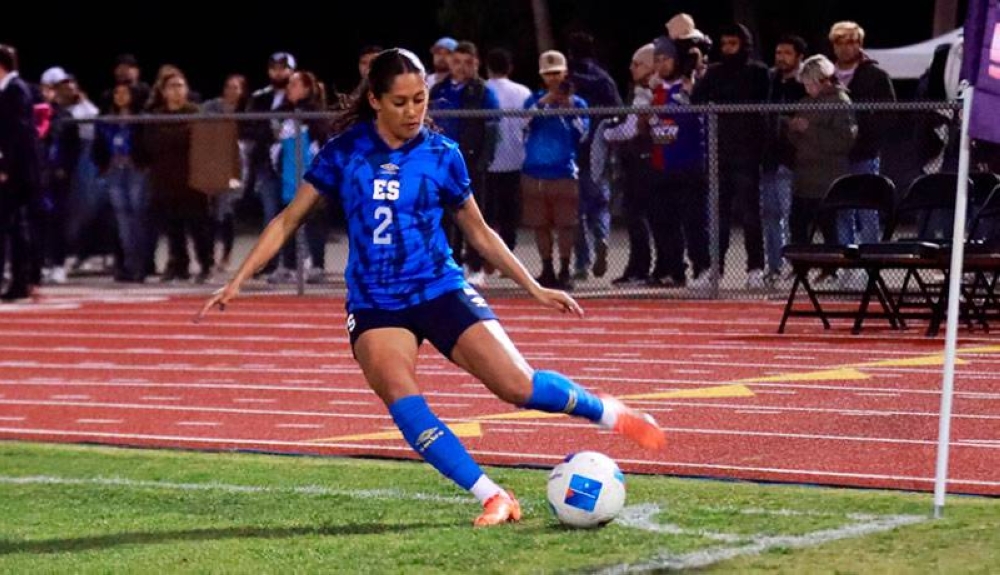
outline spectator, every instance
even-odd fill
[[[580,145],[578,163],[580,172],[579,179],[579,220],[575,246],[574,279],[585,280],[588,276],[588,267],[596,277],[603,277],[607,269],[608,240],[610,233],[610,188],[607,182],[600,178],[594,179],[590,172],[590,146],[592,135],[589,131]],[[615,83],[608,72],[597,63],[594,37],[586,32],[580,31],[569,35],[569,81],[575,93],[585,101],[588,107],[621,107],[623,103]],[[600,119],[592,116],[589,124],[595,128]]]
[[[426,81],[428,88],[432,88],[439,81],[450,73],[450,57],[459,43],[453,38],[446,36],[438,39],[432,46],[430,50],[432,57],[432,72],[426,75]]]
[[[229,188],[215,193],[211,199],[213,230],[213,252],[215,240],[221,243],[221,253],[216,268],[221,273],[227,272],[235,239],[235,205],[246,191],[249,174],[249,154],[250,142],[244,139],[238,139],[238,145],[240,160],[240,179],[236,182],[232,182]],[[230,114],[245,111],[249,98],[248,80],[241,74],[230,74],[224,82],[222,94],[218,97],[207,101],[202,107],[202,112],[210,114]]]
[[[522,117],[506,116],[499,120],[497,145],[486,175],[486,185],[481,203],[486,222],[496,230],[509,249],[515,249],[521,212],[519,180],[525,154],[524,145],[524,131],[527,121]],[[511,52],[502,48],[495,48],[487,54],[488,87],[496,94],[501,109],[523,109],[524,103],[531,94],[529,87],[509,79],[513,69]]]
[[[313,158],[328,137],[329,129],[325,120],[306,120],[298,125],[294,120],[286,119],[281,122],[277,142],[272,148],[272,157],[277,172],[281,178],[281,205],[282,209],[290,203],[298,186],[302,184],[300,168],[304,171],[310,166]],[[289,80],[286,100],[278,110],[284,112],[317,112],[326,109],[326,94],[324,86],[311,71],[296,70]],[[310,283],[323,283],[325,279],[325,251],[330,229],[325,214],[325,201],[322,206],[314,210],[305,222],[305,232],[310,259],[305,266],[306,281]],[[297,269],[297,251],[295,242],[287,242],[282,251],[282,260],[277,269],[267,280],[272,283],[288,282],[293,279],[292,270]],[[296,153],[301,153],[301,159],[296,159]]]
[[[55,67],[44,71],[40,81],[41,94],[49,104],[51,111],[49,127],[42,140],[41,169],[42,191],[45,205],[43,231],[40,235],[43,245],[43,262],[42,281],[62,284],[67,281],[66,263],[68,252],[68,222],[72,179],[81,151],[79,125],[72,121],[72,115],[57,96],[56,85],[69,75],[61,68]]]
[[[719,139],[719,169],[720,179],[719,202],[719,270],[724,273],[731,232],[733,212],[736,206],[740,208],[747,262],[746,286],[751,289],[765,288],[763,241],[760,218],[760,192],[759,188],[761,151],[759,137],[765,130],[764,118],[758,114],[722,114],[719,119],[719,133],[725,135]],[[752,58],[753,44],[749,30],[742,24],[735,23],[723,27],[720,33],[720,61],[710,65],[703,78],[695,85],[692,99],[696,103],[759,103],[766,102],[769,82],[767,68],[762,62]]]
[[[100,101],[102,110],[111,109],[115,89],[118,85],[125,84],[133,88],[135,102],[142,108],[148,101],[151,90],[150,85],[141,80],[141,70],[135,55],[128,53],[123,53],[116,58],[113,73],[115,85],[103,93]]]
[[[536,243],[542,263],[542,273],[535,279],[545,287],[572,288],[569,266],[578,219],[578,206],[579,200],[577,152],[589,129],[589,118],[584,115],[540,115],[532,117],[528,125],[521,184],[523,208],[522,220],[525,225],[534,229]],[[567,83],[568,69],[565,55],[552,49],[541,54],[539,61],[539,73],[545,87],[529,97],[524,106],[527,110],[586,109],[588,103],[572,92],[572,86]],[[558,253],[560,260],[560,270],[557,277],[553,263],[554,233],[558,238]]]
[[[363,80],[367,78],[372,60],[383,50],[383,47],[378,45],[366,45],[359,50],[358,59],[358,64],[359,78]]]
[[[680,60],[682,67],[680,71],[682,77],[689,78],[694,82],[700,80],[708,69],[708,57],[712,47],[711,39],[695,27],[695,22],[689,14],[679,13],[666,22],[665,26],[668,36],[675,44],[679,54],[684,55]]]
[[[92,158],[92,149],[95,137],[95,123],[85,122],[77,124],[80,140],[80,152],[70,177],[70,186],[68,234],[69,245],[77,256],[71,269],[80,270],[96,269],[103,271],[108,267],[109,257],[118,253],[117,234],[114,228],[113,211],[107,189]],[[82,90],[74,76],[68,74],[55,84],[57,101],[68,111],[75,121],[97,118],[100,111]],[[95,256],[98,260],[97,264],[87,261]],[[116,257],[115,265],[120,263]]]
[[[682,287],[687,285],[685,250],[692,265],[693,288],[704,289],[709,285],[711,275],[707,231],[707,205],[705,192],[705,138],[702,119],[695,113],[656,114],[648,122],[652,144],[651,163],[654,175],[649,204],[649,217],[657,252],[656,262],[648,282],[651,286]],[[682,60],[692,56],[678,52],[676,44],[665,35],[654,40],[654,59],[656,75],[653,81],[653,106],[685,106],[690,104],[689,83],[681,70],[693,75],[693,69],[682,64]]]
[[[865,32],[855,21],[840,21],[832,26],[829,35],[835,57],[836,75],[840,84],[846,88],[852,102],[883,102],[896,100],[894,89],[888,74],[863,52]],[[860,112],[856,114],[857,120],[857,137],[851,150],[849,172],[854,173],[881,173],[881,152],[891,125],[890,114],[883,112]],[[880,237],[878,216],[874,211],[854,211],[845,213],[837,220],[841,244],[878,241]]]
[[[620,124],[603,131],[604,140],[618,144],[623,176],[623,206],[628,234],[629,250],[627,262],[621,276],[611,282],[616,285],[627,285],[647,282],[651,263],[650,228],[648,219],[650,195],[654,176],[651,163],[652,143],[648,128],[648,115],[629,114]],[[655,78],[654,45],[650,43],[641,47],[634,53],[630,65],[630,72],[632,79],[632,96],[631,103],[633,107],[647,107],[651,105],[653,96],[650,85]]]
[[[195,278],[196,283],[205,283],[210,279],[213,267],[212,230],[209,196],[190,188],[189,180],[190,125],[186,122],[168,122],[149,125],[143,132],[143,151],[150,159],[149,178],[152,207],[167,235],[169,258],[161,280],[165,282],[190,279],[187,239],[191,238],[199,265],[199,271]],[[198,106],[188,100],[186,79],[182,72],[172,72],[163,76],[153,89],[153,100],[162,103],[150,110],[153,114],[192,115],[199,111]]]
[[[141,131],[139,124],[119,122],[98,122],[95,128],[95,138],[92,155],[93,160],[105,181],[115,216],[119,247],[123,261],[116,264],[116,282],[145,282],[150,231],[148,213],[149,205],[145,169],[148,162],[142,154],[139,138]],[[142,92],[125,79],[113,89],[111,106],[103,112],[107,115],[126,118],[139,113]]]
[[[17,50],[12,46],[0,44],[0,279],[5,268],[5,255],[9,244],[11,256],[11,280],[5,291],[0,294],[0,301],[11,302],[29,298],[33,283],[29,269],[31,248],[27,230],[26,213],[29,202],[38,191],[40,174],[38,160],[37,131],[34,122],[32,93],[27,83],[19,77]]]
[[[281,183],[270,157],[270,152],[281,124],[277,120],[248,122],[243,125],[246,132],[240,136],[251,142],[249,157],[249,169],[254,192],[261,203],[265,223],[279,213],[282,204],[281,197]],[[271,112],[281,107],[286,97],[286,89],[290,78],[296,67],[296,60],[289,52],[276,52],[269,57],[267,70],[270,84],[254,92],[249,99],[247,111],[256,113]],[[276,270],[278,261],[272,261],[265,265],[258,273],[271,274]]]
[[[477,48],[472,42],[462,41],[457,44],[449,59],[450,71],[436,82],[429,92],[429,103],[432,110],[495,110],[501,107],[495,93],[478,74],[479,62]],[[458,143],[468,166],[469,174],[477,201],[486,188],[486,171],[494,156],[497,138],[497,117],[487,118],[444,118],[434,120],[445,134]],[[456,262],[460,265],[467,264],[467,281],[475,287],[481,287],[485,281],[482,257],[471,246],[465,249],[463,234],[447,212],[443,221]]]
[[[768,128],[762,161],[761,180],[761,216],[766,256],[767,272],[764,279],[770,285],[780,278],[783,263],[782,248],[789,242],[789,223],[795,150],[788,138],[786,130],[790,113],[768,115]],[[806,49],[806,42],[801,37],[789,35],[780,38],[775,48],[774,65],[770,71],[768,102],[779,104],[799,102],[806,94],[798,76]]]
[[[809,226],[817,216],[819,206],[833,180],[849,171],[849,157],[857,132],[857,125],[850,110],[801,111],[788,121],[788,136],[795,149],[794,183],[790,219],[791,242],[796,243],[809,243],[811,239],[808,235]],[[815,55],[805,60],[799,76],[808,95],[801,101],[815,103],[851,103],[847,93],[837,78],[833,63],[823,55]],[[826,243],[837,243],[836,222],[825,219],[818,222]],[[835,271],[824,271],[817,280],[817,285],[833,283],[836,278]]]

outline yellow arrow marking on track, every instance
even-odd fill
[[[623,399],[667,399],[708,398],[739,397],[751,397],[755,395],[748,387],[742,384],[730,384],[706,388],[673,390],[674,391],[648,393],[625,396]]]
[[[856,380],[869,379],[870,376],[854,368],[838,368],[827,370],[810,372],[783,374],[773,376],[769,376],[740,380],[748,383],[757,382],[782,382],[805,381],[836,380]]]
[[[743,384],[731,384],[706,388],[674,390],[670,391],[622,396],[625,400],[698,398],[749,397],[754,395],[752,391]],[[449,428],[459,437],[482,437],[483,431],[479,421],[536,419],[566,417],[564,413],[550,413],[534,410],[519,410],[519,411],[485,415],[473,418],[473,422],[449,424]],[[312,440],[312,442],[326,442],[392,440],[403,439],[401,434],[397,429],[389,431]]]
[[[959,354],[966,353],[995,353],[1000,352],[1000,346],[987,346],[983,347],[960,349],[958,351]]]
[[[934,355],[897,359],[887,360],[859,365],[859,367],[903,367],[908,366],[912,367],[919,366],[936,366],[944,364],[944,354],[936,354]],[[961,358],[956,357],[955,361],[956,365],[969,363]]]

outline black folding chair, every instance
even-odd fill
[[[856,317],[856,311],[833,311],[824,309],[820,302],[820,295],[844,295],[841,290],[819,292],[810,283],[809,274],[813,269],[864,269],[858,258],[858,245],[821,244],[808,243],[804,244],[789,244],[783,248],[782,254],[791,265],[794,277],[777,333],[783,333],[789,317],[819,317],[825,329],[830,329],[829,317]],[[849,210],[871,210],[877,213],[881,222],[887,222],[891,215],[895,199],[895,186],[891,179],[883,175],[871,174],[849,174],[838,178],[831,184],[810,226],[808,237],[812,241],[823,218],[835,218],[838,213]],[[899,328],[891,302],[884,291],[885,286],[879,277],[874,293],[883,306],[884,314],[893,328]],[[796,309],[794,304],[800,287],[805,291],[811,304],[811,309]],[[887,230],[889,226],[882,225]]]
[[[905,319],[929,319],[927,335],[935,335],[944,316],[946,304],[950,254],[950,239],[934,238],[930,233],[929,226],[934,214],[954,215],[958,177],[956,173],[938,173],[919,176],[913,180],[906,193],[894,209],[892,223],[887,231],[887,238],[877,243],[859,245],[858,258],[869,272],[869,284],[863,297],[861,307],[855,321],[854,333],[859,333],[867,314],[867,306],[879,281],[884,285],[883,270],[895,269],[905,271],[901,287],[889,292],[898,321],[905,326]],[[905,225],[910,219],[918,222],[915,235],[905,236]],[[928,271],[937,271],[943,275],[943,281],[938,282],[925,276]],[[975,314],[975,309],[963,304],[966,319]]]
[[[986,322],[990,317],[1000,317],[1000,302],[995,293],[997,282],[1000,277],[1000,177],[998,182],[979,207],[975,214],[970,220],[968,227],[970,239],[965,244],[963,263],[964,272],[972,275],[972,283],[963,283],[963,293],[980,312],[981,321],[988,330]]]

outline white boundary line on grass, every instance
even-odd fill
[[[745,555],[757,554],[776,548],[800,548],[816,546],[844,538],[859,537],[925,521],[927,517],[908,515],[873,516],[868,515],[846,514],[845,518],[855,521],[841,527],[813,532],[800,536],[786,535],[773,536],[758,534],[729,534],[683,528],[673,524],[656,522],[652,519],[662,510],[658,504],[649,503],[626,507],[616,521],[619,525],[654,533],[697,536],[734,545],[714,547],[681,555],[661,553],[648,561],[636,564],[620,564],[602,569],[597,573],[608,574],[646,572],[667,569],[687,569],[703,567],[722,561]],[[92,485],[96,486],[189,491],[221,491],[229,493],[282,493],[319,496],[342,496],[360,499],[392,499],[468,505],[475,502],[471,497],[447,496],[390,489],[344,490],[313,485],[290,487],[239,485],[214,482],[206,483],[184,483],[142,480],[114,477],[74,478],[43,475],[26,476],[0,476],[0,484],[13,485]],[[787,510],[741,509],[740,513],[748,514],[801,515],[834,515]]]
[[[657,523],[651,519],[662,510],[656,503],[625,507],[617,522],[621,525],[654,532],[673,534],[696,534],[714,540],[732,543],[747,542],[741,545],[719,546],[684,554],[674,554],[662,552],[647,561],[634,564],[628,563],[611,566],[596,572],[605,575],[617,575],[623,573],[637,573],[667,570],[685,570],[705,567],[723,561],[746,555],[755,555],[777,548],[802,548],[816,546],[842,539],[858,537],[892,530],[905,525],[912,525],[926,521],[928,517],[913,515],[862,516],[846,515],[852,522],[840,527],[816,531],[801,535],[784,535],[772,536],[755,534],[739,535],[705,532],[698,530],[685,530],[675,525]]]
[[[342,496],[363,499],[394,499],[462,504],[475,504],[475,499],[471,497],[445,496],[415,492],[407,492],[396,489],[351,490],[333,489],[312,485],[297,487],[281,487],[225,484],[216,482],[202,483],[181,483],[158,481],[135,480],[117,477],[73,478],[41,475],[34,476],[0,476],[0,484],[17,485],[88,485],[150,489],[164,489],[188,491],[221,491],[229,493],[285,493],[303,495]]]

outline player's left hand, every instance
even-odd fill
[[[584,311],[577,301],[564,291],[545,288],[540,288],[535,296],[537,300],[547,307],[555,309],[563,313],[571,313],[582,318],[584,315]]]

